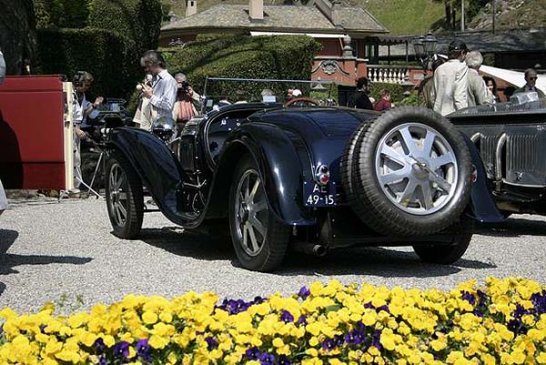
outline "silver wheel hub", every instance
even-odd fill
[[[433,128],[427,125],[415,122],[411,122],[394,127],[379,142],[375,156],[376,175],[382,190],[392,203],[405,212],[417,215],[427,215],[438,211],[448,204],[455,194],[458,178],[458,166],[453,148],[441,134]]]
[[[125,225],[127,218],[127,207],[128,205],[126,188],[126,175],[125,173],[119,164],[114,164],[110,170],[109,183],[109,195],[111,204],[110,213],[117,225],[121,226]]]
[[[237,195],[235,199],[235,213],[236,233],[242,248],[250,256],[256,256],[261,252],[267,235],[268,207],[265,192],[263,188],[262,183],[257,171],[250,169],[245,172],[240,179],[237,188]]]

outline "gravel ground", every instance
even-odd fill
[[[335,278],[344,283],[367,282],[377,285],[450,289],[459,282],[470,279],[482,280],[488,276],[524,276],[545,283],[546,279],[546,219],[541,217],[517,215],[495,228],[480,227],[464,257],[456,265],[442,266],[421,263],[410,249],[359,248],[335,252],[322,259],[293,253],[280,271],[270,274],[250,272],[235,266],[234,255],[230,243],[205,233],[184,232],[158,213],[146,214],[141,239],[132,241],[121,240],[112,235],[104,201],[92,199],[55,201],[45,199],[38,201],[13,202],[9,210],[0,217],[0,308],[8,306],[19,312],[35,311],[48,301],[59,302],[65,295],[70,303],[76,303],[76,295],[83,298],[83,309],[97,302],[111,303],[130,293],[173,297],[190,290],[216,292],[222,297],[251,299],[256,295],[267,295],[277,291],[286,294],[297,292],[300,287],[317,280],[325,281]]]

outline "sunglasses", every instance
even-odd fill
[[[529,80],[537,80],[537,77],[529,77]]]

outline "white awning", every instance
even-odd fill
[[[265,36],[286,35],[305,35],[314,38],[342,38],[346,35],[342,34],[336,34],[314,33],[302,33],[280,32],[268,32],[256,31],[252,31],[250,32],[251,36]]]
[[[524,86],[526,82],[524,78],[524,72],[521,72],[504,69],[488,66],[482,65],[479,71],[496,78],[501,79],[515,86],[520,87]],[[546,75],[538,75],[538,78],[536,82],[536,87],[542,91],[546,91]]]

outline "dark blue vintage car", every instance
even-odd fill
[[[230,233],[236,254],[241,266],[250,270],[269,271],[279,266],[290,248],[321,256],[328,250],[360,244],[374,246],[412,246],[419,257],[428,262],[446,264],[454,263],[465,253],[471,239],[473,221],[498,221],[502,219],[485,184],[485,172],[474,145],[447,120],[429,110],[410,107],[400,107],[382,114],[369,111],[328,107],[287,107],[273,104],[255,103],[226,106],[187,123],[176,143],[169,145],[150,132],[128,127],[116,128],[110,135],[106,182],[108,213],[116,236],[129,239],[137,237],[141,229],[145,208],[142,191],[149,192],[162,213],[175,224],[191,229],[213,222],[221,222]]]

